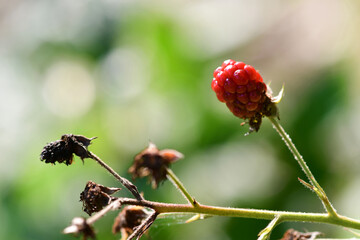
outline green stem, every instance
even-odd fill
[[[260,210],[254,209],[232,208],[227,208],[211,206],[203,205],[199,204],[197,208],[193,208],[192,206],[176,205],[170,205],[158,206],[153,208],[160,213],[171,212],[189,212],[221,216],[236,217],[247,218],[266,219],[271,220],[278,216],[279,216],[282,222],[295,222],[293,221],[310,222],[325,223],[330,224],[358,229],[360,230],[360,220],[352,219],[339,215],[336,216],[327,214],[313,213],[292,212],[278,211]]]
[[[330,215],[332,215],[336,216],[337,214],[335,209],[330,202],[325,192],[316,180],[314,176],[311,172],[309,168],[301,155],[297,149],[289,136],[282,127],[278,120],[274,117],[268,117],[276,131],[277,131],[286,145],[292,153],[294,157],[308,178],[310,182],[313,187],[313,189],[318,196],[322,202],[325,208]]]
[[[192,197],[191,196],[186,189],[182,183],[177,177],[173,171],[169,168],[166,168],[167,174],[168,179],[172,182],[175,187],[181,192],[184,197],[193,207],[197,207],[198,204],[196,200]]]
[[[132,205],[141,206],[153,209],[156,215],[164,213],[193,213],[217,216],[237,217],[242,218],[263,219],[272,220],[271,228],[283,222],[309,222],[330,224],[360,230],[360,221],[358,220],[339,215],[332,215],[324,213],[310,213],[296,212],[276,211],[239,208],[230,208],[204,205],[197,203],[196,207],[188,204],[173,204],[157,202],[145,200],[140,200],[129,198],[118,198],[102,210],[86,220],[87,224],[91,225],[104,216],[109,211],[118,209],[125,205]],[[69,226],[64,231],[64,233],[74,233],[74,231],[67,231],[73,226]],[[76,228],[77,232],[80,231],[76,226],[71,229]]]
[[[346,227],[360,230],[360,220],[353,219],[337,214],[336,216],[325,213],[314,213],[292,212],[282,211],[260,210],[256,209],[234,208],[221,207],[205,205],[198,203],[196,207],[188,204],[174,204],[157,202],[145,200],[140,201],[130,198],[120,198],[111,203],[117,206],[132,205],[147,207],[152,209],[159,214],[164,213],[194,213],[218,216],[237,217],[243,218],[262,219],[272,220],[277,217],[282,222],[306,222],[323,223]],[[114,210],[114,207],[108,207],[107,210]],[[101,213],[99,211],[96,215]]]

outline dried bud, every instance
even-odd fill
[[[51,163],[55,164],[57,162],[61,163],[65,162],[66,165],[70,165],[73,161],[73,154],[77,155],[82,159],[89,157],[87,148],[90,144],[92,140],[97,137],[90,138],[90,139],[80,135],[67,134],[62,136],[60,140],[55,141],[48,144],[44,147],[40,155],[40,160],[43,161],[45,160],[45,163]]]
[[[127,239],[129,235],[133,233],[135,228],[141,224],[143,220],[147,218],[149,214],[145,209],[144,207],[136,206],[127,206],[123,208],[123,209],[118,215],[115,219],[112,229],[112,232],[115,234],[119,232],[121,232],[121,236],[122,236],[121,240],[123,240]]]
[[[322,234],[323,233],[317,232],[311,232],[305,233],[299,232],[293,229],[288,229],[283,236],[284,237],[280,240],[315,240],[317,237],[318,236]]]
[[[86,240],[90,238],[95,239],[96,239],[96,236],[94,231],[92,227],[88,223],[87,225],[86,219],[78,217],[77,217],[72,220],[72,225],[71,225],[63,230],[63,233],[66,234],[73,234],[77,235],[79,234],[83,234],[83,240]]]
[[[141,177],[149,176],[151,180],[153,188],[157,188],[160,182],[166,179],[166,170],[170,165],[172,163],[182,158],[183,158],[183,154],[175,150],[169,149],[159,150],[156,145],[150,142],[148,147],[137,155],[135,157],[133,165],[129,169],[129,173],[131,173],[134,179]]]
[[[108,205],[111,201],[116,199],[115,197],[111,197],[110,195],[120,190],[120,188],[109,188],[91,181],[88,181],[83,192],[81,192],[80,197],[80,201],[84,202],[83,203],[83,211],[84,211],[91,216],[92,213],[100,211],[104,207]]]

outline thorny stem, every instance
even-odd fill
[[[130,191],[137,200],[144,200],[144,199],[140,194],[136,186],[128,180],[126,178],[122,177],[117,173],[109,166],[104,162],[96,155],[93,153],[89,151],[88,153],[90,158],[91,158],[97,162],[110,173],[125,187]]]
[[[335,209],[332,205],[327,196],[325,192],[316,180],[306,163],[294,144],[289,136],[282,127],[278,120],[274,117],[268,117],[276,131],[278,132],[282,139],[285,143],[294,156],[294,157],[297,161],[308,178],[310,182],[313,187],[314,192],[318,195],[328,213],[329,214],[334,216],[338,215]]]
[[[337,214],[338,215],[332,215],[324,213],[308,213],[298,212],[276,211],[239,208],[229,208],[205,205],[199,203],[195,209],[192,205],[186,204],[174,204],[157,202],[145,200],[138,200],[130,198],[119,198],[111,203],[105,208],[86,220],[88,224],[92,224],[105,215],[109,211],[118,209],[123,205],[135,205],[150,208],[158,214],[165,213],[178,213],[182,212],[204,214],[216,216],[221,216],[245,218],[274,220],[272,219],[277,218],[284,222],[309,222],[331,224],[360,230],[360,221]]]
[[[166,168],[167,176],[167,177],[173,184],[182,194],[185,198],[193,207],[197,207],[198,204],[196,200],[192,197],[191,196],[186,189],[182,183],[177,177],[173,171],[169,168]]]

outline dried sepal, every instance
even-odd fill
[[[171,163],[175,162],[180,159],[184,157],[183,154],[175,150],[171,149],[164,149],[159,151],[159,155],[167,162]]]
[[[284,85],[283,85],[280,91],[277,96],[272,97],[271,100],[272,102],[277,104],[280,103],[280,102],[282,99],[284,95]]]
[[[80,193],[80,201],[82,201],[83,205],[83,211],[87,213],[87,214],[91,216],[93,212],[97,212],[101,210],[106,206],[112,201],[116,199],[115,197],[109,196],[112,194],[120,190],[120,188],[109,188],[91,181],[88,181],[83,192]]]
[[[115,219],[112,229],[113,234],[121,233],[121,240],[125,240],[133,233],[136,228],[136,227],[140,226],[142,222],[146,219],[147,219],[150,214],[149,213],[144,207],[138,206],[125,206]]]
[[[71,225],[63,230],[63,233],[66,234],[73,234],[76,236],[80,235],[84,236],[82,238],[83,240],[92,239],[96,239],[96,235],[91,225],[87,224],[86,220],[85,218],[77,217],[73,219]]]
[[[281,239],[282,240],[315,240],[319,235],[323,235],[322,234],[321,232],[309,232],[305,233],[299,232],[293,229],[288,229],[285,233]]]
[[[180,159],[183,158],[183,154],[177,151],[172,149],[168,149],[160,150],[157,148],[155,144],[150,142],[148,147],[141,152],[135,156],[133,165],[129,169],[129,171],[132,175],[133,179],[140,178],[148,176],[150,178],[153,188],[157,188],[162,181],[166,180],[166,170],[171,164]]]
[[[91,138],[87,138],[80,135],[66,134],[62,135],[61,139],[50,143],[45,146],[42,151],[40,155],[40,160],[46,163],[50,163],[55,164],[56,162],[60,163],[64,163],[69,166],[73,161],[73,154],[79,156],[82,160],[89,157],[88,149],[87,148],[91,143],[92,140],[96,138],[96,137]]]

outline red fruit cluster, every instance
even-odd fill
[[[245,119],[261,118],[264,110],[269,99],[266,94],[267,87],[258,71],[255,70],[252,66],[244,64],[243,62],[238,62],[230,59],[223,62],[223,64],[214,71],[211,87],[216,94],[219,101],[226,103],[227,106],[234,115],[240,118]]]

